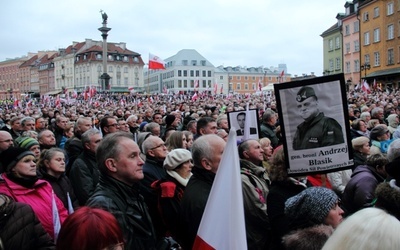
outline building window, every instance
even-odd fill
[[[96,59],[102,59],[102,54],[96,54]]]
[[[355,21],[353,24],[354,29],[354,33],[359,32],[359,21]]]
[[[329,39],[328,43],[329,41],[329,51],[332,51],[333,49],[333,40],[331,39]]]
[[[207,82],[208,81],[204,80],[202,82],[202,87],[205,88],[207,87],[207,84],[206,86]]]
[[[364,61],[366,64],[370,64],[370,55],[368,54],[367,53],[364,57]]]
[[[237,90],[241,90],[241,83],[237,83]]]
[[[388,49],[388,65],[393,65],[394,63],[394,50],[392,49]]]
[[[245,83],[244,85],[244,89],[247,90],[249,89],[248,83]]]
[[[336,63],[336,70],[340,70],[341,68],[341,59],[339,58],[337,58],[335,59]]]
[[[393,2],[389,2],[387,5],[387,15],[392,15],[394,12],[394,3]]]
[[[388,40],[394,39],[394,25],[392,24],[390,25],[388,25]]]
[[[364,12],[363,15],[363,20],[364,22],[369,20],[369,16],[368,12]]]
[[[347,25],[345,27],[345,34],[346,36],[350,35],[350,27],[351,26]]]
[[[379,52],[374,52],[374,66],[380,66],[380,56]]]
[[[201,66],[206,66],[206,61],[205,60],[201,60],[201,62],[200,60]]]
[[[369,32],[365,32],[364,35],[364,45],[369,45],[370,44],[369,37]]]
[[[350,62],[346,62],[346,70],[345,68],[346,72],[347,73],[351,73],[351,66]]]
[[[237,81],[238,80],[241,80],[241,77],[240,76],[236,76]]]
[[[223,76],[220,76],[220,80],[223,80]]]
[[[125,77],[124,80],[124,85],[127,86],[128,84],[128,77]]]
[[[196,60],[192,60],[191,63],[192,66],[196,66],[197,65],[197,61]]]
[[[374,18],[380,17],[379,16],[379,7],[375,7],[374,10]]]
[[[184,80],[183,85],[184,89],[185,88],[189,87],[187,85],[187,80]]]
[[[109,72],[113,72],[113,67],[111,66],[109,66]]]
[[[190,77],[194,77],[194,70],[190,70]]]
[[[128,57],[126,56],[124,56],[123,59],[124,62],[127,62],[128,61]],[[136,57],[135,56],[135,58],[136,58]]]
[[[183,70],[183,76],[186,77],[187,77],[187,70]]]
[[[182,65],[187,66],[188,65],[188,61],[187,60],[183,60],[182,63]]]
[[[178,70],[178,77],[181,77],[182,75],[182,71],[180,70]]]
[[[357,39],[355,42],[354,40],[354,50],[355,52],[359,52],[360,51],[360,47],[359,42]]]
[[[212,75],[212,73],[210,69],[208,72],[207,70],[208,77],[211,77]]]
[[[102,66],[98,65],[97,70],[97,72],[101,72],[101,67]]]
[[[338,49],[340,48],[340,37],[336,37],[335,40],[335,48]]]
[[[346,54],[350,53],[350,43],[346,43],[345,46]]]
[[[196,77],[199,77],[200,75],[199,70],[196,70]]]
[[[374,43],[377,42],[381,41],[380,40],[380,30],[381,29],[378,28],[374,29],[374,33],[373,37]]]
[[[182,88],[182,80],[178,80],[178,88]]]
[[[124,73],[128,73],[128,67],[124,67]]]
[[[354,72],[359,72],[360,70],[360,65],[359,60],[355,60],[354,63]]]
[[[333,59],[329,59],[329,71],[333,71],[334,69],[334,63]]]
[[[246,76],[245,75],[244,80],[248,80],[248,76]]]

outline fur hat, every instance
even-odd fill
[[[375,191],[375,195],[376,199],[375,207],[377,207],[385,210],[400,220],[400,189],[399,185],[396,180],[392,180],[389,182],[380,183],[377,187]]]
[[[173,115],[167,115],[165,119],[165,122],[167,127],[171,125],[175,120],[177,118]]]
[[[31,147],[35,145],[39,145],[39,142],[33,138],[29,137],[18,137],[16,140],[17,145],[22,148],[30,149]]]
[[[163,165],[166,170],[172,170],[176,168],[183,163],[188,161],[191,160],[192,160],[192,156],[191,152],[185,149],[177,148],[179,149],[175,149],[170,152],[169,152],[164,161],[164,165]]]
[[[378,136],[379,137],[383,135],[388,132],[387,126],[382,124],[380,124],[376,126],[371,130],[370,135],[370,139],[373,140],[378,140]]]
[[[295,196],[288,199],[285,203],[285,213],[291,221],[296,221],[292,224],[296,224],[298,220],[299,221],[309,221],[315,224],[322,224],[331,210],[339,199],[335,192],[327,188],[321,187],[311,187],[304,190]]]
[[[34,153],[28,149],[25,148],[11,147],[0,153],[0,162],[4,170],[7,172],[11,169],[24,157],[28,155],[30,155],[34,156]]]

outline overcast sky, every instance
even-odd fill
[[[108,42],[126,42],[128,49],[140,53],[144,61],[147,62],[149,53],[165,58],[172,56],[182,49],[195,49],[215,66],[230,66],[265,67],[276,66],[280,63],[286,63],[289,74],[296,75],[313,72],[317,75],[322,75],[323,67],[323,40],[319,35],[336,23],[336,14],[344,11],[345,1],[317,0],[293,0],[289,1],[271,0],[204,0],[200,1],[176,0],[78,0],[57,1],[51,0],[15,0],[3,2],[0,11],[2,30],[0,61],[25,55],[29,52],[36,52],[40,50],[55,50],[68,46],[74,41],[82,42],[86,38],[101,40],[101,33],[97,30],[102,24],[100,8],[108,14],[108,26],[112,28],[108,37]]]

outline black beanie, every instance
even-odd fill
[[[28,149],[25,148],[11,147],[0,153],[0,162],[4,171],[7,172],[11,169],[24,157],[28,155],[30,155],[34,156],[34,153]]]
[[[167,115],[165,121],[165,122],[168,128],[168,126],[169,126],[175,121],[176,117],[173,115]]]

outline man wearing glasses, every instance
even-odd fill
[[[119,131],[120,126],[116,119],[112,117],[106,116],[100,120],[100,126],[103,137],[104,137],[109,134],[114,133]]]
[[[142,147],[142,151],[146,156],[145,163],[143,167],[144,178],[145,179],[141,180],[142,187],[141,191],[149,210],[157,236],[160,237],[165,233],[165,229],[160,216],[158,212],[157,205],[157,195],[153,189],[151,188],[151,184],[155,181],[167,178],[167,173],[163,167],[163,163],[168,153],[168,151],[163,140],[160,137],[151,135],[143,142]]]
[[[0,154],[3,150],[4,151],[10,147],[13,146],[13,139],[10,133],[6,131],[1,131],[0,129]]]

